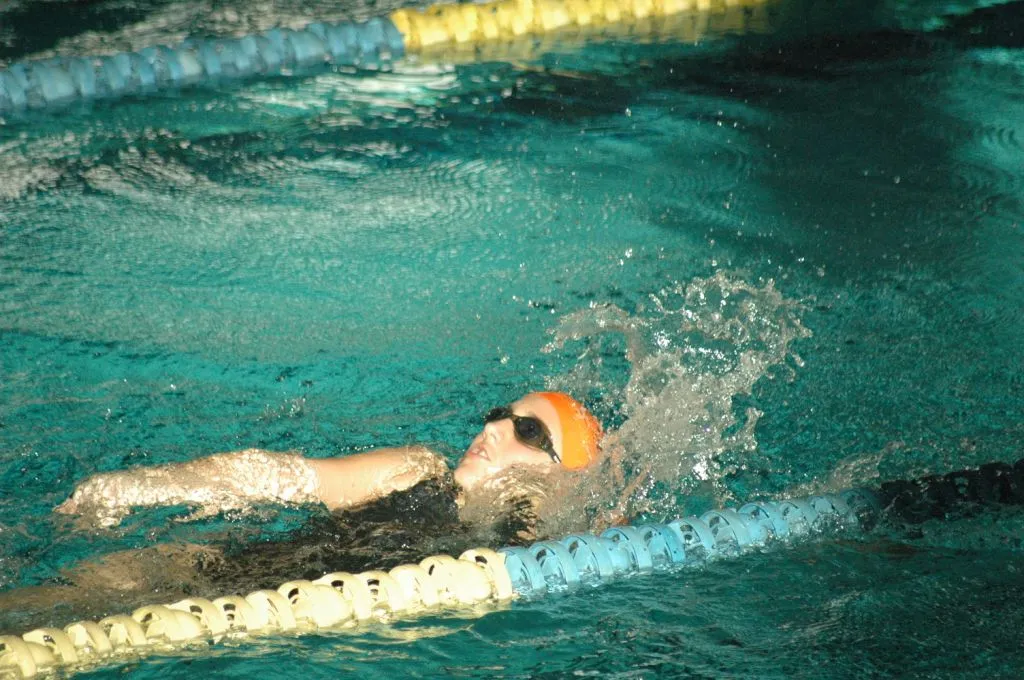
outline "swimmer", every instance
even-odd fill
[[[254,449],[213,455],[195,461],[98,474],[83,481],[55,512],[74,515],[87,526],[115,527],[136,508],[183,505],[197,508],[188,520],[272,504],[311,505],[315,511],[298,527],[266,540],[252,524],[234,524],[225,535],[196,537],[205,543],[169,543],[105,554],[64,568],[54,581],[0,593],[0,632],[53,624],[68,618],[94,618],[145,604],[157,591],[165,597],[206,596],[274,587],[286,578],[317,578],[326,572],[388,568],[439,552],[454,554],[478,545],[525,544],[538,539],[544,529],[539,504],[548,501],[562,509],[569,497],[556,493],[561,478],[569,487],[588,478],[603,459],[599,446],[603,433],[599,422],[581,403],[561,392],[537,392],[486,413],[482,430],[474,437],[457,465],[450,470],[442,457],[423,447],[386,448],[330,459],[308,459],[294,453],[276,453]],[[332,512],[315,512],[316,506]]]
[[[194,461],[94,475],[78,486],[70,497],[54,510],[59,513],[80,515],[85,521],[106,527],[117,526],[134,508],[182,505],[197,507],[190,520],[248,508],[260,503],[321,504],[332,511],[357,509],[430,480],[443,480],[450,477],[459,509],[487,503],[508,494],[509,483],[519,472],[541,478],[557,471],[574,472],[588,469],[598,461],[601,425],[585,406],[567,394],[556,392],[534,392],[505,407],[494,408],[486,414],[482,431],[473,439],[457,466],[450,473],[443,457],[421,446],[386,448],[330,459],[308,459],[293,453],[276,453],[255,449],[219,454]]]

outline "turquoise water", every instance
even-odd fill
[[[979,9],[879,3],[856,11],[786,5],[767,32],[721,35],[690,43],[565,45],[529,59],[468,65],[412,64],[388,73],[325,73],[107,104],[0,124],[0,588],[10,590],[59,580],[62,569],[120,550],[255,530],[272,536],[304,522],[302,510],[184,524],[167,511],[139,513],[114,533],[78,532],[49,511],[89,474],[255,446],[325,456],[414,441],[429,443],[454,460],[472,436],[484,409],[546,385],[586,394],[608,424],[624,425],[620,443],[634,460],[656,462],[662,484],[637,505],[638,516],[664,518],[738,500],[837,488],[1021,458],[1024,327],[1023,5]],[[798,546],[682,574],[653,576],[473,617],[464,613],[342,633],[278,638],[96,671],[103,676],[246,675],[271,669],[282,676],[547,677],[1020,677],[1023,579],[1017,565],[1024,519],[1008,510],[887,535]],[[181,35],[369,13],[356,5],[219,5],[212,14],[187,3],[139,3],[130,13],[100,2],[66,25],[39,17],[42,5],[16,4],[0,15],[0,58],[17,59],[46,50],[70,53],[145,46]]]

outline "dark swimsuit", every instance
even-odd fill
[[[432,554],[444,553],[456,556],[472,547],[514,544],[533,519],[526,513],[514,512],[492,527],[471,527],[459,521],[455,484],[449,477],[425,481],[405,491],[394,493],[361,509],[317,515],[286,536],[254,543],[250,540],[232,542],[222,547],[223,558],[199,565],[203,575],[224,592],[246,592],[257,589],[274,588],[289,579],[316,579],[328,572],[341,571],[356,573],[371,569],[389,569],[400,564],[415,563]]]

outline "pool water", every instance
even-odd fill
[[[856,5],[783,4],[767,25],[685,41],[614,40],[546,45],[532,53],[474,63],[421,60],[381,72],[330,71],[93,105],[5,120],[0,129],[0,590],[59,580],[62,569],[120,550],[255,530],[273,536],[303,523],[309,512],[295,509],[182,524],[176,511],[138,512],[117,531],[80,532],[50,513],[89,474],[255,446],[325,457],[409,442],[428,443],[455,461],[478,427],[480,413],[530,390],[554,386],[587,396],[633,462],[653,462],[660,483],[635,502],[636,519],[668,519],[723,503],[830,490],[1020,458],[1024,439],[1024,98],[1024,4],[860,3]],[[1023,671],[1024,578],[1018,565],[1024,516],[1010,509],[899,531],[821,541],[713,564],[705,570],[640,578],[486,613],[458,612],[350,631],[231,644],[94,671],[95,676],[182,677],[221,675],[469,677],[1019,677]],[[0,10],[0,60],[137,48],[194,34],[238,32],[386,12],[384,5],[267,3],[92,3],[87,6],[22,2]],[[0,612],[0,631],[14,633],[19,612]]]

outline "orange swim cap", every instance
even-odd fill
[[[598,444],[603,433],[599,422],[585,406],[567,394],[559,392],[536,392],[536,396],[542,397],[552,405],[557,412],[562,433],[562,446],[561,463],[567,470],[579,470],[587,467],[598,459]]]

